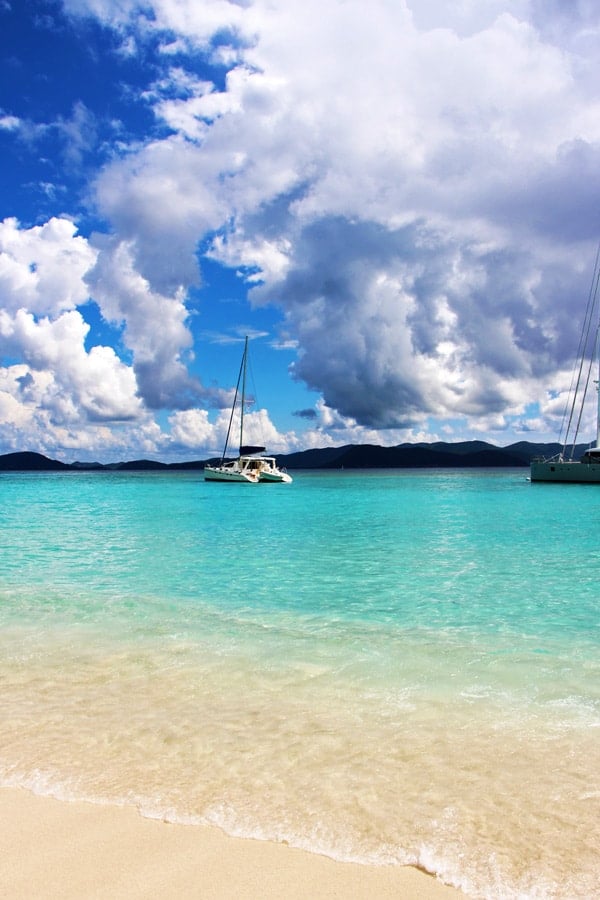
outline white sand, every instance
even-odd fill
[[[214,827],[171,825],[142,818],[135,809],[56,801],[16,789],[0,789],[0,897],[12,900],[64,900],[160,898],[164,900],[181,900],[185,898],[253,900],[276,898],[283,900],[344,898],[378,900],[388,898],[411,900],[449,900],[462,895],[413,867],[375,867],[341,863],[279,844],[230,838]]]

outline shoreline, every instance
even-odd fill
[[[332,900],[339,897],[418,900],[448,900],[465,896],[456,889],[445,885],[432,876],[412,866],[375,866],[338,862],[317,854],[266,841],[231,837],[213,826],[170,824],[142,817],[134,807],[122,807],[56,799],[37,795],[20,788],[0,788],[0,886],[12,900],[24,900],[33,896],[47,900],[79,900],[91,898],[98,900],[137,900],[158,896],[165,900],[200,897],[204,900],[265,900],[271,898]]]

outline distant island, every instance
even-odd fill
[[[335,448],[312,449],[288,454],[276,454],[279,464],[290,469],[362,469],[393,468],[448,468],[527,467],[534,456],[553,456],[562,449],[558,443],[537,444],[524,441],[504,447],[498,447],[483,441],[468,441],[456,443],[445,442],[405,444],[389,447],[368,444],[362,445],[347,445]],[[14,452],[0,455],[0,471],[137,471],[202,470],[207,463],[214,463],[216,458],[186,462],[166,463],[145,459],[105,464],[97,462],[82,462],[64,463],[34,452]],[[588,445],[581,445],[576,448],[576,459],[583,453]]]

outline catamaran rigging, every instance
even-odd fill
[[[249,483],[292,483],[292,478],[285,470],[278,467],[274,457],[258,455],[264,453],[265,447],[248,446],[243,444],[246,397],[246,386],[248,355],[248,337],[246,336],[242,358],[223,451],[220,462],[215,465],[206,465],[204,469],[205,480],[210,481]],[[239,395],[241,399],[239,405],[240,424],[239,437],[239,454],[237,459],[227,461],[226,458]]]

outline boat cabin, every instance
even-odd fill
[[[591,448],[586,451],[581,458],[581,463],[586,464],[600,463],[600,447],[596,446],[598,447]]]

